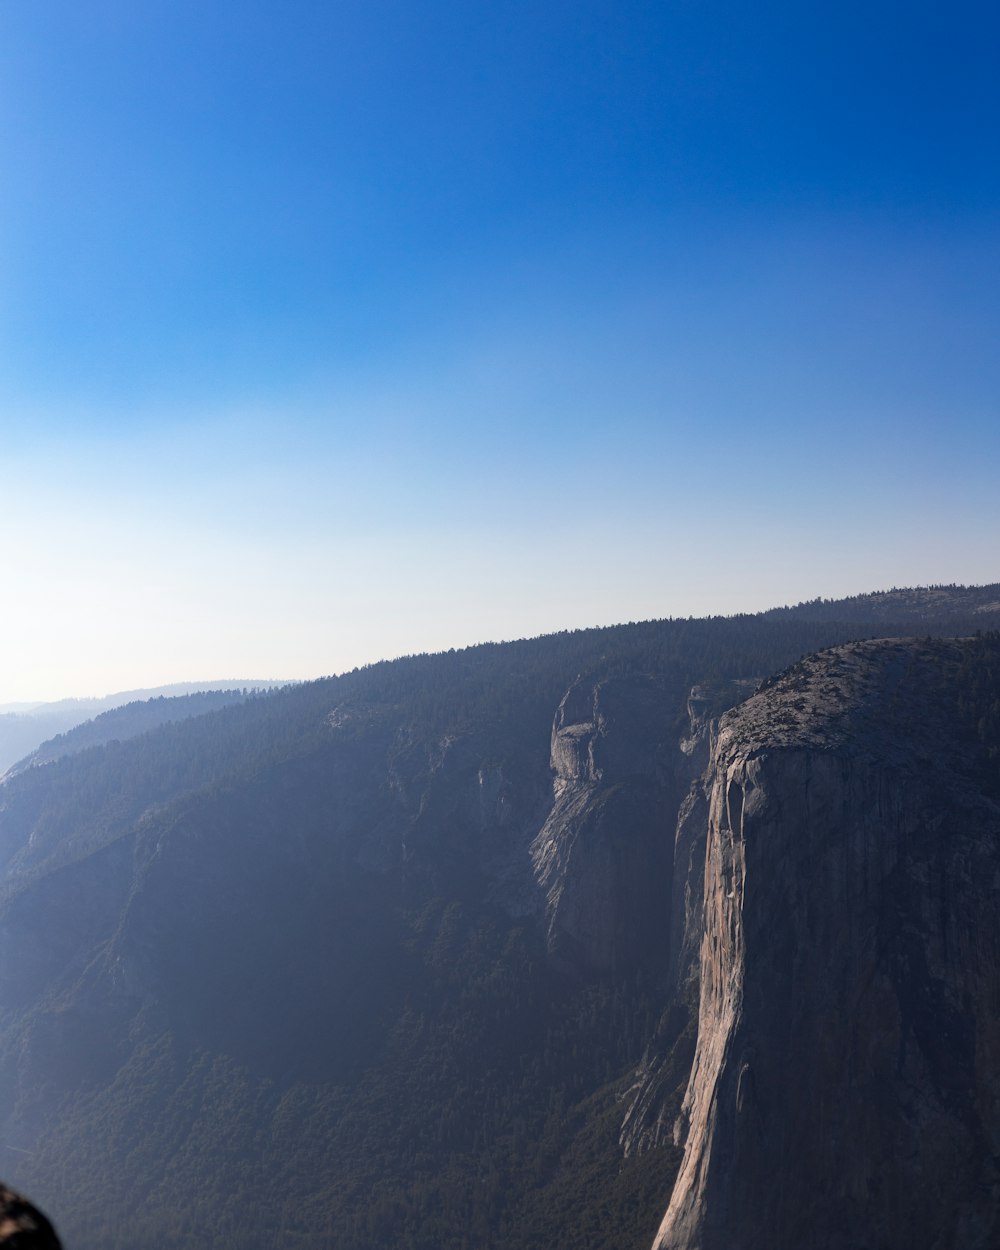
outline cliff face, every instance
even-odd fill
[[[677,1136],[686,1140],[684,1160],[654,1250],[905,1250],[987,1250],[1000,1242],[1000,942],[995,918],[1000,868],[1000,806],[984,793],[975,758],[978,747],[948,693],[950,675],[963,661],[963,643],[887,642],[849,645],[814,657],[722,719],[708,777],[708,825],[697,1047]]]
[[[687,703],[688,724],[682,737],[673,741],[673,809],[675,824],[671,844],[670,894],[657,900],[656,911],[663,919],[662,941],[665,960],[664,1009],[637,1072],[621,1126],[620,1143],[626,1156],[643,1153],[671,1141],[680,1096],[692,1064],[697,1018],[701,938],[703,928],[708,797],[707,772],[718,716],[750,694],[758,683],[753,679],[737,679],[696,685],[691,689]]]
[[[706,765],[714,717],[750,693],[756,681],[732,680],[694,687],[687,702],[688,724],[682,731],[673,710],[677,696],[664,682],[642,674],[573,682],[556,711],[551,737],[552,806],[530,849],[536,880],[544,894],[548,949],[557,962],[594,973],[643,967],[668,972],[668,998],[690,972],[689,935],[700,926],[704,852],[701,779]]]
[[[577,680],[562,700],[554,721],[551,750],[554,803],[530,850],[537,881],[545,894],[548,948],[564,964],[601,970],[631,966],[667,946],[672,869],[668,832],[677,804],[674,765],[676,734],[670,751],[669,705],[656,681],[642,677],[618,677],[595,684]]]

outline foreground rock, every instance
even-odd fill
[[[61,1250],[60,1243],[48,1219],[29,1202],[19,1194],[0,1183],[0,1249],[5,1250]]]
[[[686,1138],[685,1156],[654,1250],[912,1250],[988,1250],[1000,1244],[1000,945],[996,916],[1000,863],[1000,811],[979,758],[983,748],[954,694],[972,643],[891,641],[849,645],[811,658],[722,719],[711,766],[698,1041],[677,1138]]]

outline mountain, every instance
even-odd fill
[[[220,681],[216,683],[178,683],[148,690],[129,691],[91,699],[68,699],[45,703],[0,704],[0,775],[31,754],[31,763],[44,762],[66,753],[116,738],[123,739],[145,731],[164,721],[182,719],[239,698],[248,691],[259,692],[282,684],[273,681],[257,682]],[[77,726],[82,732],[72,733]]]
[[[707,781],[708,814],[697,1049],[678,1127],[687,1149],[655,1250],[764,1250],[775,1246],[984,1248],[1000,1245],[1000,941],[995,920],[1000,869],[1000,634],[983,641],[895,640],[838,647],[802,662],[770,687],[722,717]]]
[[[765,618],[792,617],[804,620],[852,620],[860,622],[901,624],[909,620],[913,625],[933,621],[936,628],[942,628],[949,619],[963,624],[953,632],[974,633],[984,618],[995,616],[1000,609],[1000,583],[977,587],[951,584],[873,592],[838,600],[820,598],[790,607],[776,608],[764,613]]]
[[[768,1166],[788,1179],[767,1208],[774,1250],[866,1244],[846,1215],[802,1234],[789,1220],[864,1205],[863,1173],[885,1174],[871,1245],[902,1246],[914,1223],[891,1219],[901,1188],[933,1167],[940,1226],[962,1208],[964,1246],[988,1250],[996,1207],[990,1177],[992,1066],[991,933],[977,937],[995,864],[997,742],[1000,711],[999,617],[957,588],[944,615],[906,616],[879,633],[945,635],[975,619],[986,633],[960,642],[842,645],[872,636],[870,621],[794,615],[650,622],[399,660],[250,699],[18,772],[0,787],[0,1119],[6,1174],[45,1208],[70,1247],[370,1247],[614,1250],[730,1245]],[[760,838],[743,845],[720,796],[740,768],[758,778]],[[844,1100],[860,1055],[870,1064],[860,1096],[871,1116],[827,1123],[825,1107]],[[755,1157],[727,1091],[735,1078],[740,1108],[751,1098],[770,1145]],[[944,1169],[940,1147],[910,1138],[924,1119],[964,1150]],[[796,1147],[778,1162],[776,1124]],[[873,1000],[850,987],[872,969]],[[728,1194],[722,1181],[735,1159],[744,1170]],[[786,1099],[773,1092],[786,1066],[791,1078]],[[934,918],[949,946],[921,929]],[[893,1170],[877,1152],[901,1151]]]

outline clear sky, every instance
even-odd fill
[[[1000,581],[1000,10],[993,2],[804,4],[799,0],[492,0],[200,0],[0,0],[0,512],[3,541],[0,701],[93,694],[183,679],[316,676],[395,654],[630,619],[740,611],[894,585]]]

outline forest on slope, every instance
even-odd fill
[[[0,704],[0,778],[15,765],[22,768],[69,754],[86,746],[133,736],[165,722],[200,714],[264,689],[274,688],[283,683],[221,681],[208,684],[182,683],[140,691],[123,692],[98,698],[69,699],[33,704]]]

